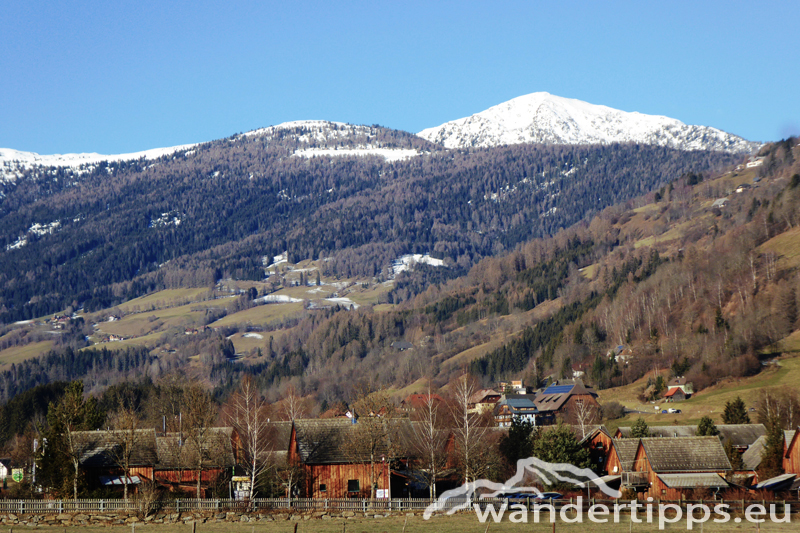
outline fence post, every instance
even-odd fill
[[[180,513],[180,505],[181,501],[180,499],[176,499],[176,513]]]
[[[63,500],[59,500],[59,513],[62,514],[63,514]]]
[[[101,513],[104,512],[104,503],[105,503],[103,499],[102,498],[99,502],[99,508]]]

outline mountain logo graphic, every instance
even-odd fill
[[[538,479],[546,485],[552,485],[558,482],[569,483],[580,486],[594,485],[608,496],[615,499],[621,496],[620,491],[609,487],[601,477],[588,468],[580,468],[567,463],[551,463],[532,457],[518,460],[516,473],[504,483],[498,483],[483,479],[466,483],[460,487],[446,491],[436,500],[427,507],[423,515],[424,520],[428,520],[435,512],[444,512],[449,515],[458,511],[471,508],[473,501],[485,498],[494,498],[510,492],[522,494],[529,494],[533,497],[541,497],[543,493],[536,487],[524,485],[525,480]]]

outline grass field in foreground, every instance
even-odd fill
[[[505,520],[500,523],[480,523],[474,512],[450,516],[437,516],[426,522],[421,516],[404,517],[339,519],[326,520],[290,521],[243,523],[197,523],[196,533],[247,533],[260,532],[291,533],[297,528],[297,533],[370,533],[374,532],[397,533],[429,532],[434,533],[463,533],[497,531],[516,533],[535,531],[552,531],[552,523],[533,523],[533,513],[529,515],[530,523],[511,523]],[[626,515],[620,516],[620,522],[616,524],[612,522],[605,524],[592,523],[584,513],[583,523],[570,524],[559,520],[555,525],[555,532],[572,533],[585,533],[588,528],[594,533],[629,532],[645,533],[659,530],[656,516],[654,523],[631,523]],[[743,520],[742,523],[717,524],[713,523],[695,524],[693,530],[717,533],[756,531],[756,525]],[[134,529],[156,533],[192,533],[192,523],[184,524],[155,524],[139,525]],[[52,527],[40,526],[36,530],[70,533],[95,533],[108,532],[110,527],[96,526],[56,526]],[[797,523],[781,524],[767,522],[760,524],[760,531],[765,533],[797,531]],[[665,524],[665,531],[686,531],[686,520],[672,524]],[[116,526],[111,529],[122,531],[131,531],[131,526]],[[800,520],[795,514],[794,521]],[[21,529],[26,526],[17,526]]]

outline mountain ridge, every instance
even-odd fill
[[[475,114],[423,130],[416,135],[451,149],[479,148],[525,143],[566,144],[608,144],[618,142],[630,142],[663,146],[685,150],[712,150],[745,153],[753,152],[761,145],[712,127],[687,125],[676,119],[662,116],[623,111],[574,99],[556,96],[546,92],[537,92],[512,99]]]
[[[536,92],[512,99],[470,116],[422,130],[416,136],[448,149],[483,148],[526,143],[561,144],[605,144],[631,142],[687,150],[710,150],[749,154],[759,148],[760,144],[712,127],[687,125],[670,117],[622,111],[605,106],[557,96],[544,92]],[[297,133],[298,143],[309,147],[291,154],[304,157],[325,156],[379,156],[391,162],[415,157],[420,151],[405,147],[376,146],[364,141],[346,150],[342,141],[349,137],[367,141],[373,137],[375,127],[322,120],[297,120],[253,130],[232,137],[264,137],[268,139],[280,138],[282,133]],[[141,159],[151,160],[192,149],[204,143],[194,143],[121,154],[80,153],[44,155],[0,147],[0,181],[14,181],[23,175],[24,170],[34,167],[68,167],[73,168],[105,162],[121,162]]]

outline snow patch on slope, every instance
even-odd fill
[[[196,144],[187,144],[172,147],[160,148],[125,154],[107,155],[92,153],[41,155],[33,152],[27,152],[4,148],[0,148],[0,181],[13,181],[19,178],[23,171],[37,166],[44,167],[62,167],[79,168],[85,165],[95,165],[103,161],[110,162],[127,161],[141,159],[152,160],[197,146]]]
[[[350,156],[378,156],[383,158],[388,162],[394,162],[409,159],[419,155],[418,151],[411,149],[379,148],[367,146],[359,148],[312,148],[295,151],[294,156],[309,158],[319,156],[345,157]]]
[[[426,264],[437,267],[444,267],[446,266],[443,260],[434,258],[427,254],[407,254],[394,261],[392,266],[395,276],[401,272],[411,269],[416,264]]]
[[[621,111],[609,107],[556,96],[542,91],[513,99],[476,114],[421,131],[418,135],[432,142],[451,148],[488,147],[525,143],[570,144],[605,144],[625,142],[666,146],[686,150],[717,150],[744,153],[749,153],[758,148],[759,144],[711,127],[687,125],[680,121],[668,117]]]

